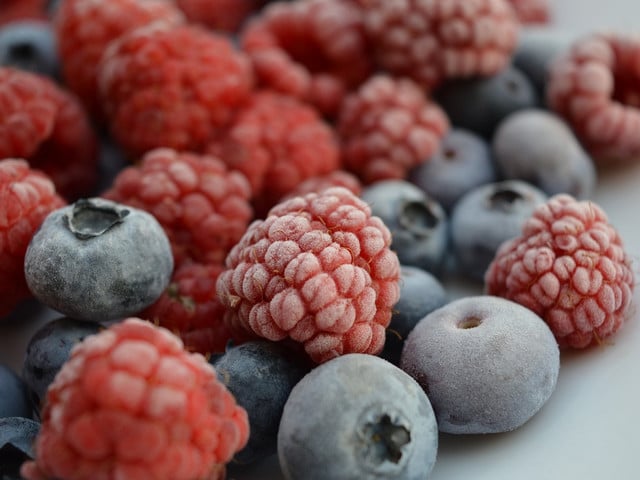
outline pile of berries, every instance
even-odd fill
[[[471,434],[505,432],[519,428],[541,409],[555,389],[563,351],[590,349],[618,333],[633,314],[634,266],[619,232],[592,198],[603,167],[624,168],[640,159],[639,39],[622,33],[595,33],[569,41],[541,43],[527,34],[532,23],[543,30],[553,19],[553,7],[545,0],[113,0],[7,1],[0,11],[0,328],[26,316],[53,318],[31,337],[20,376],[0,362],[0,477],[9,479],[50,480],[178,480],[225,479],[228,469],[242,479],[243,468],[275,454],[286,480],[340,478],[428,478],[436,460],[439,432]],[[446,287],[451,280],[471,282],[484,293],[452,301]]]

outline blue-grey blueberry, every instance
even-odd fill
[[[0,363],[0,418],[9,417],[31,417],[31,407],[28,393],[28,389],[24,381],[6,365]]]
[[[20,467],[25,461],[34,459],[33,445],[40,428],[40,423],[31,419],[22,417],[7,417],[5,418],[0,418],[0,479],[5,480],[21,480],[22,478],[19,473]]]
[[[17,68],[50,77],[55,80],[59,79],[60,64],[58,55],[56,37],[50,22],[30,20],[15,20],[0,27],[0,65]]]

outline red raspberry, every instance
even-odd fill
[[[548,102],[551,108],[565,118],[594,159],[600,163],[632,161],[640,157],[640,72],[637,60],[640,53],[640,37],[617,34],[594,34],[577,40],[568,51],[554,62],[550,69],[547,87]]]
[[[98,161],[96,136],[85,112],[76,98],[44,76],[8,67],[0,67],[0,158],[23,158],[29,161],[31,166],[42,170],[51,177],[59,193],[70,200],[91,193],[97,181]]]
[[[391,233],[379,218],[372,215],[369,206],[345,188],[334,187],[281,202],[272,209],[266,219],[254,221],[226,259],[227,270],[218,277],[217,290],[220,301],[226,306],[225,320],[233,329],[275,341],[289,338],[301,344],[312,360],[319,363],[346,353],[377,353],[382,349],[385,339],[385,329],[390,322],[393,306],[399,298],[399,263],[397,255],[390,249]]]
[[[101,95],[114,137],[123,148],[133,156],[138,156],[153,148],[166,147],[182,150],[201,151],[218,131],[227,125],[237,107],[247,100],[253,87],[251,64],[247,56],[235,49],[230,40],[222,35],[192,25],[172,27],[157,24],[128,33],[112,43],[103,56],[100,72]]]
[[[46,216],[51,212],[65,205],[65,201],[56,194],[55,186],[48,176],[40,171],[31,169],[26,161],[19,159],[0,159],[0,286],[0,317],[7,315],[21,300],[31,297],[24,275],[24,256],[31,238]]]
[[[293,2],[274,2],[263,9],[260,15],[250,21],[242,33],[242,46],[251,56],[259,81],[264,86],[309,102],[324,114],[331,116],[335,113],[345,92],[356,87],[370,75],[373,69],[364,32],[362,12],[349,0],[306,0]]]
[[[428,160],[436,151],[442,138],[449,129],[449,121],[443,110],[428,99],[418,85],[408,79],[395,79],[386,75],[380,74],[372,77],[355,92],[348,96],[340,109],[337,128],[342,145],[343,160],[345,167],[355,173],[366,184],[385,179],[404,179],[410,169]]]
[[[114,201],[142,209],[154,215],[164,229],[171,243],[175,265],[179,266],[188,260],[203,263],[222,263],[230,249],[240,239],[253,215],[249,201],[250,187],[245,177],[239,172],[231,171],[219,160],[211,156],[181,153],[165,148],[149,151],[137,166],[128,167],[121,171],[115,179],[112,187],[103,196]]]
[[[201,24],[211,29],[226,32],[236,32],[247,18],[260,7],[260,0],[176,0],[176,3],[186,16],[189,21]]]
[[[0,0],[0,26],[16,21],[21,21],[26,19],[33,20],[47,20],[45,8],[45,0]]]
[[[229,130],[217,140],[209,145],[209,152],[219,157],[232,169],[242,172],[249,180],[252,190],[254,208],[260,217],[282,197],[293,189],[302,181],[311,177],[331,172],[340,166],[339,149],[334,131],[319,115],[313,108],[291,97],[268,91],[254,93],[247,105],[239,111]]]
[[[401,76],[408,76],[428,90],[449,78],[493,75],[507,65],[516,46],[519,23],[511,6],[507,0],[357,0],[364,10],[365,27],[378,63],[390,73]]]
[[[343,170],[335,170],[327,174],[315,176],[309,178],[298,185],[281,200],[283,200],[313,192],[317,193],[327,188],[334,187],[345,187],[357,196],[361,195],[362,185],[359,179],[354,175]]]
[[[607,216],[599,206],[589,201],[578,201],[565,193],[553,197],[536,209],[523,228],[521,236],[506,242],[500,247],[485,276],[487,294],[500,296],[522,304],[538,314],[546,321],[561,347],[584,348],[613,334],[620,328],[629,312],[634,284],[634,276],[618,233],[608,222]]]
[[[549,0],[508,0],[514,9],[519,21],[524,24],[545,24],[549,23],[551,15],[550,10]]]
[[[21,475],[30,480],[56,478],[71,480],[121,479],[186,480],[210,479],[213,471],[219,471],[248,440],[249,427],[247,414],[217,377],[213,368],[202,355],[185,352],[181,341],[167,330],[137,318],[128,318],[97,334],[87,337],[74,347],[70,357],[48,389],[42,416],[42,426],[35,443],[36,460],[23,465]]]

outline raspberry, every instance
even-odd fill
[[[45,0],[2,0],[0,8],[0,26],[16,21],[27,20],[47,20],[45,9]]]
[[[98,65],[102,55],[109,43],[126,33],[140,27],[159,21],[172,25],[184,22],[184,17],[176,6],[164,0],[63,0],[57,10],[53,21],[58,44],[58,49],[62,66],[62,75],[67,86],[77,94],[92,116],[103,120],[98,91]]]
[[[36,460],[23,465],[21,475],[30,480],[56,478],[74,480],[118,478],[123,480],[146,479],[197,480],[212,477],[212,472],[219,471],[248,440],[248,419],[246,411],[236,404],[234,397],[217,378],[215,371],[202,355],[186,353],[180,340],[167,330],[137,318],[128,318],[97,334],[89,336],[74,347],[69,358],[49,387],[42,415],[42,426],[35,443]]]
[[[410,79],[395,79],[382,73],[371,77],[357,91],[346,97],[339,113],[337,130],[342,144],[342,154],[345,167],[355,173],[366,184],[385,179],[404,179],[410,169],[425,162],[436,152],[441,140],[449,129],[449,120],[440,107],[428,100],[422,90]]]
[[[358,177],[348,172],[338,169],[323,175],[314,176],[309,178],[298,185],[281,199],[283,200],[313,192],[317,193],[324,189],[332,187],[345,187],[357,196],[360,196],[362,189],[362,185]]]
[[[549,0],[508,0],[514,9],[514,10],[519,21],[524,24],[545,24],[549,23],[551,15],[550,10]]]
[[[7,67],[0,67],[0,158],[24,158],[34,167],[42,170],[51,177],[59,193],[70,200],[90,193],[97,180],[97,140],[86,114],[75,97],[59,87],[51,80],[41,75]]]
[[[637,67],[637,59],[640,52],[640,37],[620,34],[593,34],[577,40],[565,54],[560,56],[551,66],[547,86],[547,98],[549,106],[564,118],[573,128],[577,136],[598,163],[621,163],[633,161],[640,155],[640,89],[636,86],[640,80],[640,71]]]
[[[176,4],[183,12],[189,21],[201,24],[211,29],[231,33],[237,31],[245,20],[255,11],[259,8],[260,1],[256,0],[176,0]]]
[[[511,6],[507,0],[432,0],[428,1],[410,0],[357,0],[363,9],[366,32],[372,45],[375,58],[384,69],[397,76],[408,76],[428,90],[449,78],[493,75],[507,65],[516,46],[519,23]]]
[[[245,176],[235,171],[228,171],[223,162],[211,156],[177,152],[170,149],[160,148],[148,152],[142,159],[139,165],[125,168],[116,177],[111,188],[103,194],[104,198],[145,210],[153,215],[163,227],[172,245],[175,266],[179,266],[188,261],[207,263],[222,263],[230,249],[240,239],[253,215],[249,202],[250,188]]]
[[[605,212],[597,205],[588,201],[578,201],[566,194],[558,194],[538,207],[524,225],[521,235],[502,244],[484,276],[487,294],[500,296],[519,303],[533,310],[547,322],[561,347],[584,348],[613,334],[620,328],[629,312],[634,284],[634,276],[618,233],[608,222]]]
[[[51,212],[63,206],[66,202],[56,193],[54,184],[47,175],[40,171],[29,168],[28,163],[21,159],[0,159],[0,283],[3,287],[0,291],[0,318],[11,312],[18,302],[31,296],[25,280],[24,269],[24,256],[31,238],[46,216]]]
[[[128,33],[112,43],[103,56],[100,72],[101,95],[114,137],[123,148],[133,156],[138,156],[153,148],[166,147],[182,150],[201,151],[218,131],[227,125],[237,107],[246,101],[253,86],[253,79],[250,61],[246,55],[236,50],[229,39],[222,35],[191,25],[172,27],[157,24]]]
[[[254,94],[246,105],[237,114],[229,130],[218,139],[210,144],[208,150],[221,159],[232,169],[242,172],[249,180],[252,189],[254,208],[260,217],[283,196],[296,187],[300,182],[313,176],[325,174],[337,169],[340,165],[338,144],[334,131],[318,114],[313,108],[291,97],[268,91],[262,91]]]
[[[345,92],[356,87],[370,75],[373,69],[363,28],[362,11],[349,0],[307,0],[294,2],[281,1],[270,4],[244,28],[241,38],[243,49],[250,54],[260,83],[264,86],[299,98],[312,104],[324,114],[330,116],[334,114]]]
[[[233,329],[273,341],[289,338],[301,344],[311,359],[318,363],[346,353],[379,353],[385,341],[385,329],[390,322],[393,306],[399,298],[400,268],[397,255],[390,249],[391,234],[380,219],[372,215],[368,205],[344,187],[334,187],[281,202],[271,209],[266,219],[254,221],[226,259],[227,269],[217,279],[218,298],[226,307],[225,320]]]

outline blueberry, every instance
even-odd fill
[[[505,241],[520,235],[523,224],[532,215],[535,208],[546,201],[547,195],[534,186],[520,180],[509,180],[480,186],[466,193],[455,206],[450,217],[451,246],[458,272],[474,281],[482,281],[487,268],[495,256],[499,246]]]
[[[463,129],[453,128],[443,139],[437,152],[430,159],[409,172],[408,180],[425,191],[441,205],[445,210],[449,212],[457,200],[470,189],[479,185],[496,181],[496,173],[489,145],[485,139],[472,132]]]
[[[437,308],[441,307],[448,301],[446,292],[439,280],[430,273],[417,267],[401,265],[400,298],[395,305],[391,321],[386,332],[386,338],[383,350],[380,354],[381,357],[394,364],[399,365],[401,352],[406,338],[415,325],[426,315]]]
[[[294,387],[285,406],[278,434],[278,455],[282,471],[286,480],[353,480],[372,479],[423,480],[428,478],[435,462],[438,444],[438,432],[433,410],[425,393],[411,377],[394,365],[376,356],[363,354],[347,354],[328,361],[315,368]]]
[[[447,82],[434,92],[434,99],[446,112],[453,126],[470,130],[490,140],[495,129],[501,120],[510,113],[520,109],[534,107],[539,104],[539,99],[531,82],[521,71],[512,66],[508,66],[495,75],[487,77],[452,80]]]
[[[305,357],[281,344],[260,340],[246,342],[229,349],[212,363],[219,377],[241,406],[249,413],[250,437],[246,446],[234,456],[234,462],[241,464],[251,463],[276,453],[276,445],[277,433],[284,405],[293,387],[311,369]]]
[[[496,433],[510,431],[520,427],[542,408],[555,389],[559,371],[559,347],[549,327],[537,314],[521,305],[499,297],[487,296],[471,296],[452,301],[423,318],[408,336],[402,353],[401,367],[421,384],[427,393],[434,409],[441,432],[460,434]]]
[[[534,184],[550,196],[559,193],[568,193],[577,198],[589,198],[593,193],[596,183],[596,172],[593,161],[580,144],[571,130],[561,118],[551,112],[540,109],[523,109],[508,116],[501,122],[495,134],[492,144],[495,161],[503,178],[524,180]]]
[[[447,240],[448,220],[445,212],[438,202],[434,200],[418,187],[405,180],[386,180],[374,183],[364,188],[361,194],[361,198],[370,205],[373,215],[380,217],[392,233],[392,242],[391,247],[397,254],[401,264],[419,267],[438,275],[444,260],[447,247]]]
[[[27,387],[22,379],[17,375],[6,365],[0,364],[0,418],[9,417],[31,417],[31,406]]]
[[[8,417],[6,418],[0,418],[0,479],[5,480],[22,480],[19,474],[20,466],[27,460],[31,460],[35,457],[32,447],[40,428],[40,423],[27,418],[19,417]]]
[[[0,28],[0,65],[14,67],[50,77],[54,79],[59,79],[59,60],[55,35],[49,22],[25,20],[18,20],[6,24]]]
[[[173,259],[170,245],[165,232],[152,215],[141,210],[100,198],[80,199],[73,204],[54,211],[48,215],[31,240],[25,256],[25,278],[32,293],[43,303],[69,317],[93,321],[99,321],[122,318],[139,312],[157,299],[168,285],[173,269]]]

